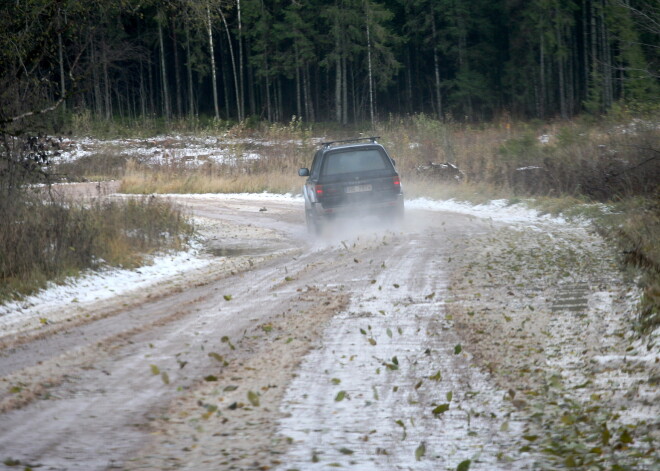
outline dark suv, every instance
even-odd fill
[[[324,224],[338,216],[351,216],[376,215],[386,219],[394,220],[402,218],[404,213],[403,194],[399,175],[395,168],[395,163],[382,146],[376,142],[377,137],[369,137],[322,143],[321,147],[315,154],[311,169],[302,168],[298,171],[300,176],[308,177],[303,188],[307,226],[310,232],[320,233]],[[359,143],[365,140],[370,143]]]

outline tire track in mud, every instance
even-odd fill
[[[281,433],[293,443],[278,469],[320,469],[355,466],[361,470],[400,469],[455,469],[458,463],[469,460],[492,469],[518,469],[513,464],[499,462],[509,445],[509,434],[519,429],[514,409],[502,401],[503,393],[492,386],[486,376],[471,366],[470,355],[462,351],[459,339],[443,307],[447,299],[448,275],[444,267],[451,254],[438,229],[401,237],[373,280],[357,279],[350,280],[355,289],[349,308],[332,319],[326,328],[317,349],[305,358],[299,374],[289,387],[282,407],[287,416],[281,422]]]

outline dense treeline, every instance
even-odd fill
[[[604,113],[618,102],[640,104],[657,102],[660,56],[660,10],[655,0],[333,0],[3,0],[0,15],[0,121],[56,106],[101,118],[180,117],[205,115],[221,119],[241,120],[251,117],[276,121],[298,116],[307,121],[361,122],[393,114],[427,113],[443,119],[484,120],[507,114],[527,118],[569,117],[582,112]]]

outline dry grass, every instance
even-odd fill
[[[21,198],[3,204],[3,214],[15,224],[0,225],[0,245],[5,248],[0,254],[0,299],[6,299],[30,293],[44,286],[47,282],[75,274],[84,269],[106,265],[126,267],[136,267],[142,263],[144,255],[157,250],[170,249],[180,249],[193,232],[183,213],[168,202],[151,198],[133,199],[125,201],[105,201],[98,199],[84,204],[66,200],[44,200],[42,193],[29,194],[26,190]]]
[[[276,171],[255,173],[239,172],[231,172],[223,173],[217,170],[214,166],[206,171],[190,171],[178,172],[166,166],[150,167],[140,166],[130,162],[119,190],[126,193],[146,194],[159,193],[167,194],[180,193],[257,193],[266,191],[276,193],[299,193],[302,182],[299,176],[291,172],[285,173]]]

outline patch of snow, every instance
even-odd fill
[[[564,218],[543,214],[536,210],[528,208],[522,204],[510,204],[507,199],[493,200],[486,204],[473,205],[469,203],[457,201],[453,199],[445,200],[435,200],[424,198],[418,198],[406,201],[406,209],[420,209],[432,211],[445,211],[466,214],[495,221],[507,223],[515,223],[532,225],[541,222],[560,224],[566,224],[567,222]]]
[[[193,246],[189,250],[154,257],[149,264],[133,270],[114,268],[104,269],[100,271],[86,271],[79,277],[70,277],[65,283],[58,285],[51,283],[48,288],[21,300],[0,305],[0,335],[12,334],[27,328],[38,327],[41,323],[56,322],[71,317],[73,306],[83,306],[131,292],[142,290],[165,280],[183,276],[190,271],[204,267],[211,263],[210,259],[200,256],[200,246]]]

